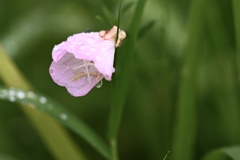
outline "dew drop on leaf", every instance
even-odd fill
[[[10,102],[14,102],[16,100],[15,97],[11,96],[10,95],[9,100]]]
[[[60,116],[61,119],[63,120],[67,120],[67,118],[68,118],[66,114],[62,113]]]
[[[22,91],[18,91],[16,94],[17,98],[22,99],[26,98],[25,97],[25,93]]]
[[[40,97],[39,102],[43,104],[45,104],[47,101],[48,100],[44,97]]]
[[[36,95],[32,92],[30,90],[27,94],[27,97],[30,98],[34,98],[35,96]]]

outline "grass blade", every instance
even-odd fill
[[[222,149],[222,151],[234,160],[239,160],[240,158],[240,146],[236,146],[232,147],[226,147]]]
[[[4,99],[18,102],[22,104],[26,104],[26,106],[39,110],[46,113],[57,120],[59,122],[63,124],[70,129],[82,137],[88,142],[105,157],[108,158],[110,157],[110,151],[108,147],[104,141],[90,129],[87,125],[74,115],[62,106],[51,99],[50,98],[34,92],[19,89],[11,88],[9,89],[0,87],[0,99]]]
[[[190,26],[188,41],[186,51],[185,63],[182,70],[182,76],[179,93],[179,98],[176,118],[175,121],[175,127],[173,141],[171,154],[172,160],[177,160],[181,159],[188,160],[192,159],[193,152],[193,148],[195,141],[196,128],[197,124],[196,119],[197,113],[196,115],[195,96],[197,76],[197,70],[199,58],[201,54],[203,33],[203,17],[202,10],[204,5],[204,0],[193,0],[190,13],[189,24],[189,28]]]
[[[234,17],[235,33],[236,37],[235,35],[236,39],[235,38],[236,43],[236,59],[237,63],[238,75],[238,83],[240,83],[240,9],[239,11],[240,5],[240,1],[238,0],[232,0],[232,4]]]
[[[233,160],[239,160],[240,158],[240,146],[231,146],[229,147],[225,147],[213,150],[208,153],[207,154],[203,159],[204,160],[229,160],[229,158]]]
[[[98,15],[97,14],[95,18],[105,26],[103,27],[109,28],[110,27],[109,24],[106,23],[104,18],[102,16]]]
[[[106,18],[109,25],[109,26],[113,26],[111,25],[116,23],[116,22],[114,17],[110,10],[104,6],[103,5],[102,10],[103,11],[105,18]]]
[[[122,10],[123,14],[124,13],[129,11],[134,4],[136,2],[127,2],[123,5]]]
[[[216,70],[212,71],[215,73],[218,73],[219,81],[221,78],[221,83],[226,87],[222,87],[218,91],[218,93],[213,93],[214,98],[215,96],[215,101],[218,106],[217,108],[218,112],[222,115],[222,127],[226,129],[227,138],[229,143],[233,143],[240,142],[240,136],[239,138],[240,130],[240,126],[238,125],[240,120],[239,113],[240,113],[239,108],[239,100],[237,92],[239,88],[238,79],[237,75],[238,75],[236,60],[230,44],[231,41],[227,32],[227,30],[224,26],[224,21],[223,16],[220,5],[216,1],[212,1],[208,3],[206,8],[207,12],[207,16],[206,16],[210,33],[214,42],[212,46],[213,46],[217,54],[214,55],[216,62]],[[236,89],[229,89],[232,84],[232,88],[238,88]],[[225,55],[224,59],[221,55]],[[212,73],[208,73],[211,75],[212,75]],[[226,110],[226,105],[228,107]],[[231,117],[228,116],[231,115]],[[217,25],[217,30],[216,28]]]
[[[154,20],[152,20],[148,22],[142,27],[141,28],[138,35],[138,39],[140,39],[144,37],[147,32],[153,28],[156,23],[156,21]]]
[[[17,160],[17,159],[9,155],[2,153],[0,153],[0,160]]]
[[[54,155],[56,159],[63,160],[67,159],[80,160],[85,159],[83,155],[78,151],[80,151],[63,128],[51,118],[48,116],[36,110],[34,110],[28,107],[23,107],[21,108],[27,117],[33,125],[40,135],[43,141],[51,152]],[[6,54],[0,44],[0,76],[6,85],[10,86],[19,87],[27,89],[31,89],[32,87],[31,86],[23,76],[17,68],[6,55]],[[44,125],[47,124],[49,125]]]
[[[9,133],[6,131],[6,127],[3,127],[3,124],[1,120],[0,123],[0,135],[1,139],[0,148],[0,160],[1,160],[1,156],[6,155],[1,153],[6,153],[12,157],[18,157],[19,159],[30,160],[29,155],[30,154],[25,155],[27,154],[23,153],[21,149],[17,147],[16,143],[14,141],[10,135],[9,137]]]

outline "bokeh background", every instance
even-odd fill
[[[223,147],[233,147],[238,145],[240,141],[240,101],[239,97],[240,89],[238,47],[237,23],[239,23],[236,18],[237,0],[213,0],[209,1],[199,0],[148,0],[145,5],[138,38],[135,47],[133,63],[129,69],[131,77],[129,81],[130,87],[126,96],[123,115],[118,138],[119,159],[134,160],[161,160],[170,151],[166,159],[182,160],[209,159],[235,159],[221,153]],[[70,111],[74,113],[90,126],[93,130],[107,141],[107,132],[113,87],[116,76],[109,82],[104,80],[101,89],[94,88],[87,96],[77,98],[70,96],[66,89],[55,84],[49,75],[48,70],[52,60],[51,53],[53,46],[65,40],[70,35],[88,30],[96,31],[108,29],[117,22],[119,1],[107,0],[67,0],[44,0],[40,1],[22,0],[0,0],[0,44],[7,54],[30,83],[34,86],[35,90],[57,101]],[[31,120],[27,118],[18,104],[0,99],[0,159],[7,160],[48,160],[57,159],[48,148],[32,125]],[[131,36],[131,23],[134,19],[133,14],[138,1],[129,1],[123,0],[120,24],[121,28],[126,31],[127,35]],[[105,158],[94,149],[81,137],[67,129],[70,136],[87,159],[100,160]],[[125,51],[128,38],[118,50],[115,60],[116,64],[116,75],[122,65],[129,66],[122,60],[130,54]],[[0,85],[5,86],[4,80],[0,79]],[[235,149],[238,154],[240,149]]]

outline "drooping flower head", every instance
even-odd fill
[[[87,94],[96,84],[104,78],[109,81],[111,80],[112,74],[115,70],[113,66],[114,59],[115,47],[118,47],[122,40],[126,37],[126,33],[120,29],[118,38],[116,45],[115,40],[117,31],[117,27],[113,26],[109,31],[105,31],[86,33],[79,33],[72,36],[68,37],[67,41],[65,41],[59,44],[54,46],[52,54],[53,61],[49,69],[50,74],[54,82],[61,86],[65,87],[71,95],[76,96],[83,96]]]

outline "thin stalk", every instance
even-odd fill
[[[173,147],[171,154],[173,160],[180,160],[178,159],[188,160],[192,159],[194,148],[196,129],[197,124],[196,117],[197,117],[196,110],[196,106],[195,102],[196,96],[195,94],[196,90],[197,72],[198,66],[198,62],[202,53],[203,31],[204,25],[202,12],[204,4],[204,0],[193,0],[191,6],[189,22],[189,32],[187,44],[185,62],[182,71],[180,88],[179,93],[178,107],[176,112],[175,127],[172,147]]]
[[[122,4],[122,0],[119,0],[119,7],[118,14],[117,27],[117,31],[116,38],[115,42],[117,43],[119,35],[120,22],[121,18],[121,10],[122,6],[121,8]],[[116,51],[117,53],[117,48]]]
[[[141,19],[143,14],[144,7],[146,2],[146,0],[139,0],[136,7],[132,21],[131,27],[129,31],[129,37],[126,43],[125,49],[124,53],[118,54],[117,55],[116,73],[114,79],[114,84],[112,100],[112,104],[110,114],[109,124],[109,128],[108,132],[110,144],[112,145],[114,155],[112,157],[113,160],[117,160],[118,159],[116,146],[117,146],[117,136],[124,107],[124,105],[128,91],[131,78],[131,74],[133,69],[132,64],[133,66],[133,60],[137,38],[138,33],[140,26]]]

